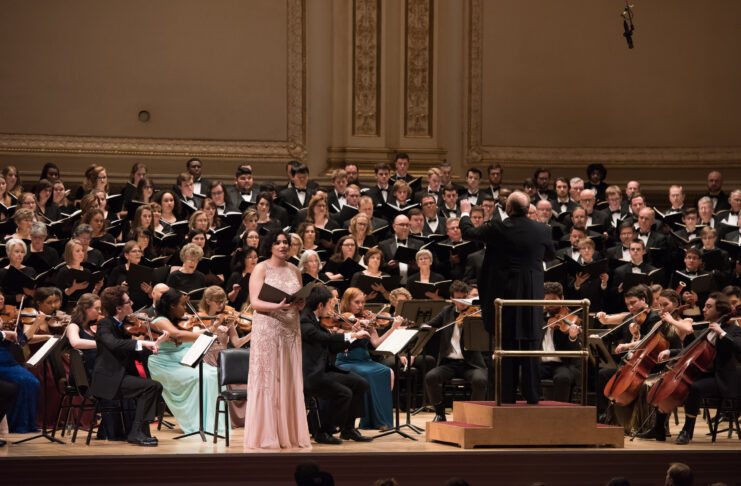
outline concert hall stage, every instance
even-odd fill
[[[111,443],[93,440],[90,447],[84,445],[85,435],[78,436],[77,443],[53,444],[43,439],[0,448],[0,484],[12,486],[24,484],[91,485],[135,484],[139,486],[170,484],[225,484],[294,485],[293,472],[297,464],[306,461],[315,461],[322,470],[332,473],[337,485],[372,485],[377,478],[395,477],[401,486],[422,485],[442,485],[451,477],[462,477],[472,485],[527,485],[540,480],[549,485],[603,485],[610,477],[622,475],[630,478],[632,486],[662,484],[668,462],[685,462],[694,469],[698,486],[722,481],[730,486],[741,484],[741,442],[722,433],[714,445],[706,435],[707,426],[700,420],[695,432],[695,440],[688,446],[676,446],[670,437],[664,445],[654,441],[625,439],[624,448],[540,448],[536,447],[463,449],[453,446],[425,441],[424,432],[415,442],[394,434],[368,443],[344,443],[338,446],[316,445],[311,451],[244,452],[242,445],[242,429],[234,431],[229,449],[221,439],[217,445],[202,443],[198,437],[173,440],[179,431],[154,431],[160,442],[159,448],[144,448],[122,443]],[[432,418],[432,414],[421,414],[413,418],[414,425],[423,426]],[[25,436],[13,435],[9,440],[19,440]],[[680,429],[672,423],[672,435]]]

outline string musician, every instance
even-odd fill
[[[715,356],[712,363],[712,367],[690,385],[688,395],[684,404],[685,412],[685,423],[676,440],[676,444],[687,445],[692,439],[697,415],[699,411],[702,399],[708,397],[729,398],[737,399],[741,396],[741,328],[730,318],[732,308],[728,297],[719,292],[712,292],[704,304],[703,312],[705,319],[710,322],[707,334],[703,334],[697,338],[706,340],[715,347]],[[661,353],[659,359],[667,359],[680,353],[680,349],[670,349]],[[657,422],[663,423],[666,419],[666,414],[657,413]]]
[[[544,299],[554,301],[553,305],[545,307],[545,319],[547,323],[543,335],[541,347],[543,351],[572,351],[581,349],[581,345],[578,339],[581,329],[576,315],[568,316],[570,312],[568,308],[558,305],[558,301],[564,298],[562,285],[557,282],[545,282],[544,287]],[[542,357],[540,367],[540,379],[551,379],[553,383],[553,400],[561,402],[569,402],[572,388],[580,376],[579,368],[574,358]]]
[[[157,341],[141,340],[133,340],[122,330],[123,322],[128,315],[132,313],[132,301],[120,285],[104,289],[101,295],[101,305],[106,316],[99,321],[95,337],[97,349],[91,391],[95,397],[110,400],[117,398],[133,398],[136,403],[135,418],[127,437],[128,442],[140,446],[158,446],[158,440],[149,434],[149,423],[155,419],[157,404],[162,391],[162,386],[159,382],[138,376],[134,363],[135,356],[140,353],[158,353],[158,345]],[[167,336],[166,332],[161,335]]]
[[[342,440],[332,435],[336,427],[340,427],[340,438],[358,441],[370,441],[370,437],[363,436],[355,429],[355,419],[363,416],[365,412],[364,398],[369,389],[369,383],[358,374],[340,368],[334,365],[334,355],[347,349],[349,345],[359,339],[370,338],[368,331],[360,329],[344,332],[338,327],[327,328],[322,323],[332,319],[329,315],[336,300],[329,288],[323,285],[313,288],[307,300],[301,319],[302,359],[305,394],[327,402],[327,411],[321,422],[321,427],[314,431],[314,439],[317,443],[328,444],[340,444]]]
[[[455,377],[462,378],[471,384],[472,389],[471,400],[475,401],[484,400],[486,396],[487,384],[487,371],[482,352],[463,350],[463,313],[470,307],[465,304],[455,301],[445,307],[427,324],[432,327],[438,329],[441,334],[437,365],[425,375],[425,387],[436,414],[433,421],[445,421],[445,405],[443,401],[442,388],[445,381]],[[450,284],[450,294],[453,299],[467,299],[471,294],[471,287],[461,281],[457,280]]]
[[[618,326],[602,336],[603,343],[610,348],[614,345],[614,354],[626,353],[635,347],[640,341],[641,337],[646,335],[660,319],[659,313],[649,308],[653,302],[653,295],[645,285],[637,285],[624,292],[624,300],[629,312],[610,315],[600,312],[595,315],[602,325]],[[605,367],[599,370],[598,374],[597,403],[598,421],[602,423],[606,422],[606,413],[609,402],[603,391],[610,378],[617,372],[617,368]]]

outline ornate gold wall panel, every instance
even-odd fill
[[[407,0],[405,15],[405,68],[404,99],[405,103],[404,120],[404,134],[408,137],[433,137],[433,75],[434,23],[433,0]]]
[[[380,136],[381,113],[380,102],[381,72],[381,0],[355,0],[353,4],[353,48],[352,95],[352,135],[357,136]]]

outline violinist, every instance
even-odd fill
[[[67,336],[70,346],[81,353],[84,366],[89,381],[92,381],[97,353],[97,345],[95,339],[98,322],[101,315],[101,302],[100,297],[92,293],[86,293],[81,296],[71,314],[71,322],[67,327]],[[130,429],[134,418],[133,414],[126,411],[134,407],[133,403],[124,405],[125,428],[121,422],[118,413],[103,413],[100,426],[97,433],[97,440],[126,441],[125,429]],[[101,399],[103,407],[118,407],[118,401]],[[74,376],[70,372],[69,383],[74,384]]]
[[[684,404],[685,412],[685,423],[676,440],[676,444],[685,445],[692,440],[697,415],[699,411],[702,399],[708,397],[731,398],[736,399],[741,397],[741,375],[739,357],[741,353],[741,328],[733,323],[729,318],[731,307],[729,299],[723,294],[719,292],[712,292],[705,303],[703,310],[705,319],[710,322],[709,327],[710,332],[702,337],[715,346],[716,352],[712,368],[699,379],[694,381],[689,388],[689,394]],[[665,350],[660,356],[660,360],[679,354],[679,349]],[[657,422],[666,418],[663,414],[657,414]]]
[[[646,335],[661,318],[656,311],[650,310],[650,306],[653,302],[653,296],[647,287],[643,285],[638,285],[624,292],[624,300],[629,312],[620,314],[608,315],[600,311],[596,316],[601,324],[619,326],[611,332],[603,336],[603,341],[609,346],[616,344],[614,351],[617,355],[629,351],[640,342],[642,336]],[[606,419],[605,414],[609,402],[603,391],[607,383],[617,371],[617,368],[600,368],[598,375],[597,402],[598,420],[603,423]]]
[[[160,345],[158,354],[150,357],[148,361],[150,373],[153,379],[159,381],[163,386],[162,396],[185,434],[199,430],[199,369],[179,365],[184,356],[203,331],[194,332],[181,329],[176,325],[186,314],[188,298],[173,287],[161,296],[156,307],[157,317],[150,322],[155,330],[168,332],[170,339]],[[217,371],[212,365],[203,364],[203,404],[206,430],[213,434],[215,398],[218,394]]]
[[[314,440],[318,443],[329,444],[339,444],[343,441],[332,435],[336,427],[340,427],[342,439],[358,441],[368,441],[372,439],[360,434],[355,427],[355,419],[364,415],[364,398],[369,389],[369,383],[358,374],[342,369],[334,365],[334,355],[347,349],[349,345],[359,339],[368,339],[371,335],[365,330],[358,330],[346,333],[330,331],[319,323],[331,312],[334,297],[331,290],[324,285],[313,288],[307,300],[301,319],[302,357],[305,394],[327,402],[326,417],[322,417],[321,427],[313,431]]]
[[[157,439],[150,436],[149,423],[155,419],[157,406],[163,388],[159,382],[138,376],[134,363],[136,356],[141,353],[158,353],[158,343],[146,340],[132,340],[123,330],[123,322],[128,315],[132,313],[132,301],[121,286],[114,286],[104,289],[101,295],[101,306],[106,314],[105,318],[99,321],[95,335],[97,353],[90,392],[96,397],[109,400],[120,398],[133,398],[137,404],[134,420],[127,437],[128,442],[136,445],[149,447],[158,445]]]
[[[210,286],[204,292],[203,297],[199,303],[199,316],[218,317],[215,319],[203,321],[209,331],[218,337],[204,357],[204,362],[216,368],[218,361],[218,356],[221,350],[226,349],[230,342],[234,348],[241,348],[247,344],[251,337],[250,332],[241,337],[237,334],[236,325],[238,314],[233,308],[226,309],[226,293],[219,286]],[[228,402],[230,419],[233,428],[244,427],[245,419],[245,401],[235,401],[231,400]],[[227,385],[228,390],[246,389],[246,385]]]
[[[394,381],[393,370],[371,359],[369,352],[369,348],[379,346],[390,334],[390,330],[380,337],[375,327],[372,315],[364,309],[365,301],[365,294],[359,289],[351,286],[343,293],[340,308],[341,313],[348,313],[355,317],[360,325],[367,328],[369,336],[358,339],[349,344],[345,352],[338,354],[335,363],[338,368],[357,373],[368,381],[370,388],[366,396],[366,406],[365,415],[361,418],[359,427],[363,429],[374,429],[385,430],[393,426],[393,409],[391,392]],[[400,317],[396,317],[393,322],[391,329],[398,328],[404,320]]]
[[[487,371],[482,352],[463,350],[463,320],[460,315],[469,307],[459,302],[455,302],[444,307],[428,324],[434,328],[441,328],[448,324],[441,332],[437,365],[425,375],[425,387],[429,398],[435,409],[436,416],[432,421],[445,421],[445,405],[443,401],[442,390],[443,384],[450,379],[456,377],[463,378],[472,385],[471,401],[485,400],[487,387]],[[471,287],[461,281],[457,280],[450,284],[450,294],[453,299],[466,299],[471,293]]]
[[[572,351],[582,349],[578,339],[581,328],[578,324],[578,315],[567,317],[570,311],[567,307],[560,306],[557,301],[554,305],[545,307],[547,325],[542,340],[541,348],[545,351]],[[541,357],[540,380],[549,379],[553,381],[553,400],[560,402],[569,402],[572,388],[579,378],[580,374],[578,365],[573,358]],[[559,282],[546,282],[544,286],[545,300],[551,300],[556,301],[563,300],[563,288]]]
[[[0,406],[6,408],[9,433],[27,433],[36,431],[36,418],[40,389],[40,382],[29,370],[19,364],[13,356],[12,347],[18,343],[33,338],[37,325],[24,326],[24,330],[20,340],[15,330],[15,321],[2,323],[3,329],[0,333],[0,382],[3,391],[13,389],[17,395],[15,400]],[[0,291],[0,307],[4,307],[4,296]]]

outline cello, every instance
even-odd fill
[[[658,362],[658,353],[669,348],[669,342],[661,331],[663,321],[659,321],[653,328],[628,354],[627,362],[611,377],[604,389],[605,396],[615,401],[618,405],[626,406],[633,402],[638,396],[641,388],[647,377]]]
[[[647,396],[647,400],[650,405],[654,406],[662,413],[668,414],[686,400],[692,383],[706,374],[712,369],[716,353],[716,346],[708,338],[710,333],[714,333],[716,342],[719,336],[707,328],[688,346],[675,358],[675,362],[650,389]],[[729,316],[725,315],[717,321],[724,322]]]

